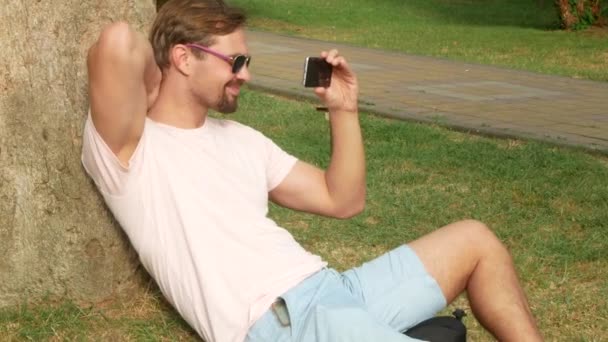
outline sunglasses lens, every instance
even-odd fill
[[[239,55],[235,57],[232,69],[232,72],[236,74],[237,73],[246,65],[248,66],[250,62],[250,57],[242,55]]]

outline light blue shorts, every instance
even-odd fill
[[[333,269],[323,269],[305,280],[281,296],[286,306],[285,312],[288,316],[288,324],[280,322],[280,312],[270,309],[253,325],[247,336],[246,342],[277,342],[296,341],[300,342],[407,341],[415,341],[401,333],[420,322],[433,316],[447,304],[439,285],[427,272],[417,255],[407,246],[402,246],[358,267],[347,271],[341,274]]]

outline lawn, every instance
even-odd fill
[[[559,31],[557,16],[552,0],[408,0],[384,0],[372,2],[368,0],[312,0],[297,2],[286,0],[232,0],[250,14],[250,27],[257,29],[375,48],[381,48],[413,54],[439,57],[463,61],[493,65],[544,73],[596,80],[608,81],[608,29],[594,29],[576,32]]]
[[[486,222],[512,252],[534,312],[547,341],[604,341],[608,325],[608,170],[608,158],[577,150],[528,141],[495,139],[465,134],[436,126],[390,120],[363,113],[361,119],[367,156],[368,194],[366,211],[353,219],[342,221],[293,212],[272,205],[270,215],[308,249],[320,255],[338,270],[347,269],[452,221],[470,217]],[[550,1],[438,1],[329,1],[311,0],[306,2],[234,0],[251,12],[251,25],[255,28],[367,46],[598,80],[608,80],[608,36],[601,30],[585,32],[557,32]],[[196,341],[194,334],[166,303],[151,282],[150,289],[133,298],[118,298],[94,306],[68,302],[48,302],[0,312],[0,340],[47,340]],[[327,165],[330,148],[327,122],[310,104],[245,89],[242,96],[240,113],[229,117],[254,127],[267,135],[292,154],[323,167]],[[470,315],[464,321],[470,329],[470,341],[492,340]],[[461,297],[456,304],[471,313],[465,300]]]
[[[548,340],[579,341],[601,341],[608,328],[608,307],[605,300],[608,284],[608,159],[575,150],[532,142],[486,138],[452,131],[439,127],[384,119],[363,113],[361,118],[368,163],[368,196],[366,210],[360,215],[344,222],[295,212],[272,206],[271,216],[309,250],[319,254],[338,270],[344,270],[447,223],[464,218],[473,218],[487,222],[512,251],[534,311]],[[0,313],[0,335],[17,340],[75,339],[136,340],[196,340],[191,332],[153,288],[134,299],[111,301],[94,307],[78,306],[72,303],[47,304]],[[326,119],[308,104],[248,90],[241,96],[241,114],[229,117],[259,129],[296,156],[322,166],[328,165],[329,136]],[[490,339],[471,316],[465,319],[473,341],[485,341]],[[463,298],[457,305],[469,310]]]

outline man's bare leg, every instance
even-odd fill
[[[466,289],[473,312],[480,323],[500,341],[542,341],[542,337],[537,327],[518,279],[510,254],[500,241],[483,223],[471,219],[450,224],[408,244],[420,258],[430,274],[436,279],[449,304],[460,294]]]

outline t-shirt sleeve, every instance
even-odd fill
[[[125,194],[129,180],[133,175],[137,166],[141,158],[143,135],[128,165],[123,165],[119,159],[107,145],[94,126],[90,112],[86,120],[83,135],[83,143],[81,159],[83,165],[86,171],[93,180],[101,192],[111,195],[117,196]]]
[[[286,152],[270,139],[264,136],[265,142],[265,150],[267,154],[266,176],[268,188],[268,192],[272,190],[282,182],[289,173],[297,161],[297,158]]]

